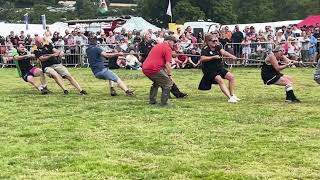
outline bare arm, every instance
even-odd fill
[[[214,55],[216,56],[201,56],[200,60],[201,62],[205,62],[213,60],[219,60],[221,57],[218,55]]]
[[[292,60],[287,57],[288,56],[283,55],[282,58],[283,62],[287,63],[285,64],[294,63],[299,63],[296,61]]]
[[[22,60],[28,58],[33,58],[36,56],[33,54],[28,54],[26,55],[17,55],[12,58],[15,60]]]
[[[115,56],[121,56],[124,54],[122,52],[108,53],[104,51],[100,53],[102,54],[101,55],[106,58],[114,57]]]
[[[171,75],[172,77],[172,72],[171,63],[167,62],[165,65],[165,70],[170,78]]]
[[[223,49],[221,49],[220,52],[221,53],[223,57],[228,57],[229,58],[236,59],[237,57],[228,52]]]
[[[271,56],[268,61],[269,61],[269,62],[273,67],[275,69],[278,71],[280,71],[288,67],[289,65],[290,64],[280,65],[279,65],[277,60],[275,56]]]

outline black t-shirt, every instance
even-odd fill
[[[191,56],[191,61],[194,63],[199,63],[197,62],[201,59],[200,58],[199,56],[195,56],[196,55],[200,55],[197,51],[196,54],[191,54],[194,55],[194,56]]]
[[[233,33],[231,38],[233,43],[241,43],[244,37],[243,38],[243,33],[239,31],[237,31]]]
[[[148,42],[144,42],[144,41],[139,44],[139,50],[141,54],[142,52],[141,56],[144,58],[146,58],[154,45],[157,44],[156,41],[152,40]]]
[[[17,63],[22,74],[23,75],[29,72],[33,67],[31,64],[31,59],[29,58],[25,58],[27,59],[17,60],[16,59],[16,63]],[[17,51],[18,55],[20,56],[27,55],[27,52],[22,52],[18,50]]]
[[[205,62],[202,63],[202,69],[204,73],[208,73],[216,71],[220,69],[221,68],[223,68],[222,59],[218,59],[220,60],[214,59],[216,60],[213,60]],[[201,52],[201,56],[213,56],[217,55],[222,56],[222,54],[220,52],[221,48],[222,50],[221,46],[217,46],[213,49],[211,49],[207,46],[203,48]]]
[[[34,51],[34,53],[36,57],[37,58],[41,57],[41,56],[50,54],[54,54],[53,49],[53,48],[52,44],[48,44],[50,45],[43,45],[43,47],[41,48],[38,47],[38,49]],[[52,57],[48,59],[49,60],[43,61],[41,62],[42,66],[43,71],[46,67],[49,67],[55,64],[59,64],[62,62],[57,58],[59,57]]]
[[[225,39],[220,38],[219,41],[221,43],[223,47],[228,43],[231,41],[227,38],[223,38]]]

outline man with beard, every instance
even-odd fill
[[[56,49],[51,45],[53,44],[45,44],[43,43],[43,39],[39,38],[38,37],[35,41],[37,48],[34,52],[36,57],[41,61],[42,68],[43,72],[47,74],[50,78],[53,78],[58,85],[62,88],[65,95],[69,95],[69,92],[64,85],[62,78],[67,79],[80,93],[80,95],[87,95],[86,91],[82,89],[78,82],[73,78],[66,67],[62,65],[60,59],[63,55],[64,53]]]

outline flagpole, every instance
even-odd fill
[[[171,5],[171,1],[169,0],[168,3],[167,12],[165,13],[171,17],[170,19],[172,24],[172,14]]]

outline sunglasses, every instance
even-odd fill
[[[217,40],[211,40],[213,39],[207,41],[213,42],[217,42]]]

